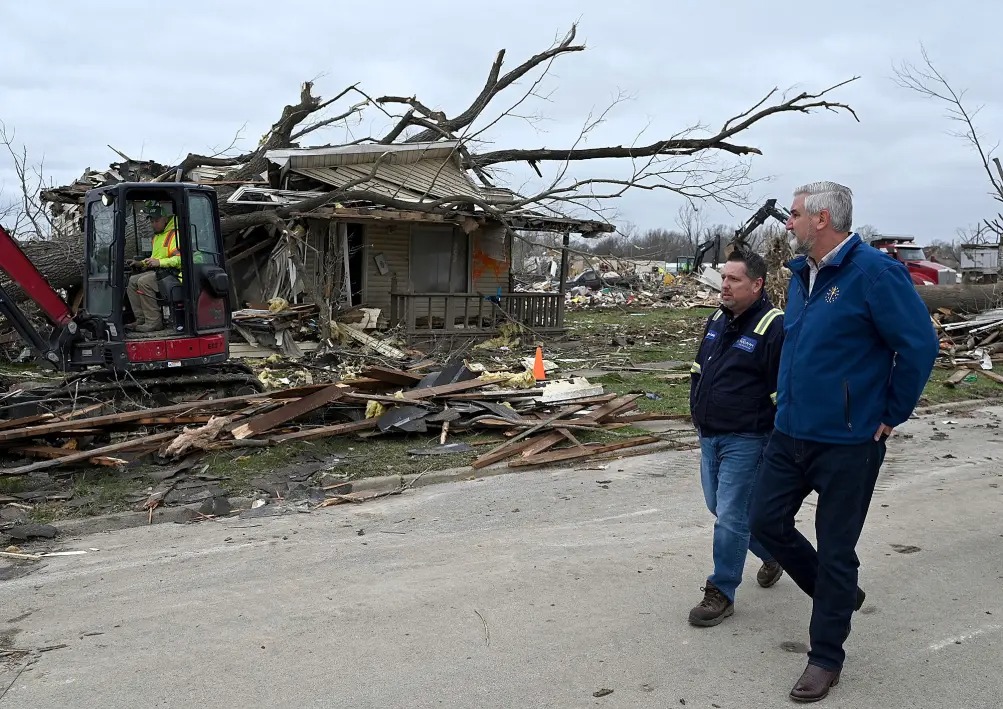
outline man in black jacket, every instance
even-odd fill
[[[707,506],[716,517],[713,536],[714,573],[706,580],[704,598],[689,614],[689,623],[698,626],[715,626],[734,612],[735,595],[742,578],[748,549],[764,562],[756,578],[761,587],[771,587],[783,573],[777,561],[750,535],[748,514],[754,484],[764,449],[773,428],[780,354],[784,336],[782,311],[773,307],[764,290],[767,271],[763,257],[751,252],[737,251],[731,254],[722,269],[721,307],[708,319],[691,373],[690,409],[701,443],[701,481]]]

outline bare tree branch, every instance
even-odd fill
[[[306,127],[290,136],[291,141],[296,140],[310,133],[332,124],[339,122],[354,115],[360,113],[368,104],[368,100],[354,105],[347,111],[331,118],[325,119]]]
[[[584,45],[576,45],[572,44],[577,32],[576,23],[560,42],[546,50],[530,58],[514,69],[499,78],[506,50],[500,50],[491,68],[486,82],[481,91],[468,108],[455,118],[439,122],[442,128],[451,132],[455,132],[471,124],[481,113],[494,97],[538,66],[559,55],[586,50]],[[430,129],[409,137],[406,142],[423,142],[435,140],[439,137]]]
[[[963,124],[964,132],[956,135],[970,142],[976,151],[992,188],[992,196],[999,201],[1003,201],[1003,170],[992,156],[992,150],[987,150],[984,146],[974,122],[974,117],[980,108],[970,110],[963,101],[965,91],[956,91],[942,73],[936,69],[925,48],[921,44],[921,53],[925,68],[919,68],[907,61],[895,68],[896,83],[900,86],[947,105],[947,114],[949,119]]]
[[[29,165],[27,148],[22,144],[19,148],[15,147],[16,131],[10,129],[0,120],[0,141],[11,157],[13,170],[17,178],[20,197],[16,205],[12,203],[5,208],[6,218],[14,217],[14,223],[10,233],[17,235],[23,230],[25,223],[29,223],[37,239],[47,239],[52,230],[52,222],[41,200],[41,192],[45,188],[44,163],[33,167]]]
[[[751,109],[727,121],[717,134],[702,138],[676,138],[660,141],[642,147],[628,147],[616,146],[565,150],[555,149],[525,149],[503,150],[473,155],[474,163],[481,167],[505,162],[524,161],[576,161],[611,158],[628,158],[647,157],[656,155],[667,156],[691,155],[703,150],[718,150],[736,155],[763,154],[758,148],[729,143],[729,139],[770,116],[786,112],[797,112],[808,113],[819,108],[836,111],[845,109],[859,121],[851,106],[822,99],[826,94],[859,78],[854,77],[814,94],[804,92],[794,97],[757,110]],[[761,107],[765,99],[756,104]]]

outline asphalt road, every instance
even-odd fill
[[[0,645],[37,650],[31,656],[0,656],[0,706],[38,709],[62,707],[462,707],[782,707],[803,666],[810,603],[786,576],[772,590],[756,587],[751,559],[734,616],[716,628],[696,629],[684,622],[709,569],[712,518],[702,506],[694,453],[681,451],[571,469],[527,472],[433,486],[368,503],[280,517],[159,525],[63,540],[61,549],[89,550],[86,555],[49,558],[32,574],[0,583]],[[824,703],[826,707],[998,708],[1003,689],[1003,448],[997,408],[976,415],[946,414],[909,422],[892,443],[859,550],[868,602],[856,619],[841,683]],[[811,527],[811,497],[800,518]]]

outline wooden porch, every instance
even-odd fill
[[[493,335],[501,324],[514,320],[537,332],[544,333],[559,333],[564,331],[564,299],[561,293],[509,293],[490,297],[477,293],[392,293],[389,320],[390,327],[403,326],[408,335]]]

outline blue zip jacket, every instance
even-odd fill
[[[908,420],[931,373],[939,350],[939,342],[926,307],[913,286],[906,266],[862,241],[855,233],[833,258],[819,270],[812,293],[808,296],[809,266],[804,255],[788,262],[791,273],[785,317],[785,337],[778,378],[778,408],[775,423],[776,429],[793,438],[834,444],[859,444],[872,439],[880,423],[895,427]]]
[[[765,293],[754,304],[737,317],[723,306],[708,318],[701,343],[691,369],[690,409],[693,422],[701,437],[733,433],[762,434],[772,432],[776,411],[775,403],[779,364],[783,343],[783,311],[774,307]]]

